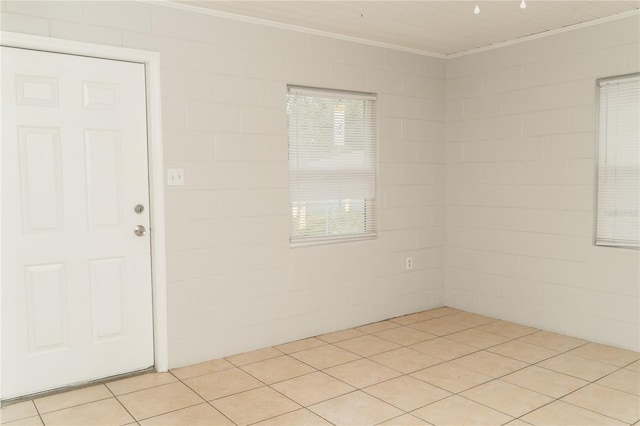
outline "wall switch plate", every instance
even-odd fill
[[[167,171],[167,184],[170,186],[184,186],[184,169],[180,168],[168,168]]]

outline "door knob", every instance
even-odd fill
[[[146,230],[144,226],[142,225],[137,225],[134,229],[134,231],[135,235],[139,236],[143,236],[146,234]]]

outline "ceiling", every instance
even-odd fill
[[[282,25],[299,27],[368,41],[377,44],[397,47],[408,50],[447,56],[548,31],[616,15],[633,13],[640,9],[640,0],[583,1],[579,0],[528,0],[526,9],[520,9],[520,0],[436,1],[405,1],[399,0],[377,1],[308,0],[302,1],[263,0],[259,1],[232,0],[228,1],[212,0],[174,0],[180,3],[226,14],[232,14]],[[479,4],[480,14],[474,14],[474,6]]]

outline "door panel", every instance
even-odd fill
[[[65,269],[63,264],[53,264],[49,265],[33,265],[25,267],[26,275],[27,318],[27,329],[30,339],[30,354],[64,348],[68,345],[68,336],[67,299]]]
[[[133,231],[137,224],[149,229],[149,209],[144,65],[133,63],[2,47],[2,225],[2,395],[4,399],[146,368],[153,365],[153,340],[150,235],[136,236]],[[133,211],[137,203],[146,206],[142,215]]]
[[[18,131],[20,147],[20,183],[22,191],[23,225],[26,232],[36,232],[40,230],[62,230],[62,200],[60,152],[60,133],[58,128],[38,128],[20,127]]]
[[[91,228],[105,226],[119,226],[121,222],[120,218],[122,199],[122,189],[120,179],[122,174],[121,165],[121,159],[120,136],[119,132],[106,130],[86,130],[85,135],[86,161],[88,200],[89,223]]]

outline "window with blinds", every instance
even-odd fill
[[[595,245],[640,248],[640,74],[635,74],[598,80],[599,101],[598,118],[598,158],[597,181],[596,231]]]
[[[372,238],[376,235],[376,98],[373,94],[316,89],[288,85],[287,102],[289,146],[290,218],[290,242],[291,246]]]

